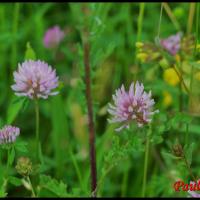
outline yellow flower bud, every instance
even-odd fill
[[[196,77],[194,78],[200,81],[200,72],[197,72],[194,77]]]
[[[153,53],[152,51],[152,58],[153,60],[158,58],[160,55],[160,53],[158,52]]]
[[[196,49],[200,50],[200,44],[197,44]]]
[[[175,57],[176,63],[177,61],[179,64],[181,59],[179,54],[176,54]]]
[[[139,48],[143,47],[144,44],[141,42],[136,42],[135,46],[137,47],[135,48]]]
[[[170,85],[175,86],[180,82],[180,80],[175,70],[173,69],[175,68],[169,68],[165,70],[163,76],[164,80]]]
[[[136,58],[142,62],[145,62],[147,60],[148,56],[146,53],[138,53],[136,56]]]

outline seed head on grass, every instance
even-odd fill
[[[29,61],[22,62],[24,63],[18,65],[18,70],[14,72],[14,76],[15,84],[11,86],[17,96],[26,96],[30,98],[31,99],[40,98],[47,99],[49,95],[55,95],[59,93],[55,91],[52,91],[57,88],[58,84],[58,78],[56,75],[56,71],[52,69],[52,67],[48,65],[48,64],[44,62],[39,60],[35,61],[29,60]]]
[[[140,84],[137,80],[136,84],[132,83],[129,89],[129,91],[125,91],[125,89],[123,85],[122,85],[120,89],[117,89],[115,95],[113,95],[114,105],[109,104],[108,112],[114,117],[108,121],[111,123],[121,123],[120,127],[116,129],[116,131],[120,131],[124,128],[129,128],[130,123],[136,122],[139,128],[146,124],[150,123],[152,119],[151,118],[153,114],[158,112],[158,110],[154,111],[153,110],[153,106],[155,103],[153,99],[151,97],[151,91],[148,93],[144,91],[144,87],[142,83]]]

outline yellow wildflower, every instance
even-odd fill
[[[165,70],[163,76],[164,80],[170,85],[175,86],[180,82],[180,80],[175,70],[173,69],[175,68],[169,68]]]

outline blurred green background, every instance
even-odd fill
[[[1,127],[8,122],[21,128],[21,134],[19,140],[27,141],[29,152],[24,155],[31,157],[34,153],[35,123],[34,104],[30,102],[26,109],[21,108],[20,102],[13,104],[15,96],[11,88],[13,81],[13,71],[17,69],[18,64],[24,61],[28,41],[35,52],[37,59],[43,60],[55,68],[63,85],[59,95],[40,101],[40,134],[45,163],[44,173],[64,182],[67,186],[67,190],[79,196],[88,196],[90,189],[90,175],[88,147],[87,111],[85,102],[83,56],[80,27],[84,26],[83,13],[81,13],[81,3],[0,3],[0,10],[0,120]],[[178,165],[166,154],[170,153],[169,142],[173,143],[176,137],[186,131],[175,127],[169,130],[162,126],[171,119],[172,114],[177,112],[179,108],[178,102],[179,88],[170,86],[163,80],[162,69],[150,64],[140,64],[136,58],[136,51],[135,44],[137,40],[154,42],[158,32],[161,3],[145,3],[143,20],[139,16],[141,4],[137,3],[88,3],[88,7],[91,11],[90,18],[91,51],[90,58],[92,69],[92,90],[95,121],[98,180],[103,180],[98,192],[98,196],[140,196],[143,174],[143,145],[141,137],[136,133],[119,135],[115,133],[113,125],[108,124],[107,104],[112,100],[112,94],[123,83],[127,88],[132,81],[138,80],[144,83],[146,91],[151,89],[156,102],[155,107],[160,110],[154,129],[155,135],[155,145],[151,149],[148,172],[147,196],[187,196],[187,193],[174,193],[173,186],[175,179],[185,173],[185,167]],[[188,20],[190,3],[169,3],[170,13],[163,9],[162,20],[160,26],[160,37],[164,38],[179,31],[186,33],[189,25]],[[55,25],[59,25],[66,35],[56,52],[45,48],[43,42],[43,38],[46,30]],[[196,141],[193,156],[193,169],[198,175],[199,169],[198,149],[199,125],[199,119],[195,118],[195,122],[191,128],[191,141]],[[8,196],[25,196],[29,194],[22,186],[16,187],[9,185]],[[169,91],[173,97],[173,103],[168,107],[163,106],[163,90]],[[128,139],[132,142],[130,152],[126,150],[118,144]],[[183,99],[184,108],[188,107],[186,94]],[[194,24],[191,31],[195,30]]]

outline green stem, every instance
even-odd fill
[[[183,99],[182,88],[182,84],[186,89],[187,85],[186,87],[183,77],[182,67],[182,63],[181,62],[177,65],[179,65],[179,73],[181,78],[178,79],[180,79],[179,90],[179,112],[182,112],[183,108]],[[182,124],[183,123],[178,124],[180,125],[180,129],[182,125]]]
[[[189,173],[191,178],[192,178],[192,180],[196,182],[196,179],[193,173],[192,172],[190,165],[187,160],[184,152],[183,159],[184,161]]]
[[[75,168],[75,172],[76,171],[79,182],[80,185],[83,191],[85,191],[84,185],[82,180],[83,180],[80,170],[80,169],[75,158],[74,157],[71,147],[70,148],[70,154],[73,164]]]
[[[16,36],[18,29],[19,14],[20,8],[20,3],[15,3],[14,6],[13,23],[12,28],[12,32],[14,40],[12,43],[12,69],[14,69],[17,55],[17,47]]]
[[[180,25],[173,13],[171,9],[168,4],[169,3],[164,2],[163,5],[164,8],[166,12],[173,24],[175,28],[179,31],[181,29],[180,26]]]
[[[189,95],[190,92],[187,86],[186,87],[186,82],[185,84],[183,77],[182,78],[182,74],[179,73],[174,64],[173,67],[177,75],[178,76],[181,83],[185,89],[185,90]]]
[[[110,165],[105,171],[104,173],[101,177],[97,185],[98,196],[100,196],[101,191],[104,180],[105,179],[107,174],[111,171],[114,166],[115,165]]]
[[[189,125],[190,124],[186,123],[186,129],[185,140],[185,144],[188,145],[189,143]]]
[[[123,177],[121,191],[121,197],[124,197],[126,194],[127,188],[127,184],[129,172],[129,170],[128,170],[124,172]]]
[[[187,31],[188,36],[191,32],[192,30],[193,21],[195,12],[195,5],[196,7],[195,3],[190,3],[189,14],[188,18]]]
[[[140,7],[138,20],[137,29],[137,41],[140,41],[141,39],[142,26],[144,13],[145,3],[140,3],[139,5]]]
[[[0,148],[0,166],[2,166],[2,152]]]
[[[199,21],[198,23],[199,19],[199,5],[197,2],[197,6],[196,19],[196,33],[195,42],[195,46],[193,54],[194,58],[196,54],[196,49],[198,41],[198,29]],[[192,97],[193,91],[192,93],[193,85],[193,79],[194,67],[193,64],[191,68],[190,79],[190,86],[189,101],[189,107],[192,106]]]
[[[198,39],[199,27],[198,29],[199,23],[199,3],[197,3],[196,8],[197,9],[196,16],[196,33],[195,42],[195,46],[194,55],[196,55],[197,51],[196,53],[196,48],[198,43]]]
[[[149,131],[147,135],[146,141],[145,152],[144,168],[143,178],[142,193],[142,197],[145,197],[146,187],[147,177],[147,173],[148,159],[149,149],[150,141],[151,127],[149,127]]]
[[[141,34],[142,30],[143,20],[144,13],[145,3],[140,3],[139,6],[139,15],[137,23],[137,41],[135,42],[139,42],[141,39]],[[138,59],[136,59],[136,56],[138,52],[136,51],[135,55],[136,65],[139,65]],[[137,74],[135,74],[134,76],[136,79],[137,75]]]
[[[40,146],[39,130],[39,106],[38,99],[36,99],[35,102],[35,110],[36,124],[36,130],[35,128],[36,134],[36,147],[37,155],[37,159],[40,160],[39,158]]]
[[[6,171],[6,178],[8,178],[9,174],[9,162],[10,158],[9,160],[10,154],[10,149],[8,149],[7,152],[7,158]]]
[[[36,197],[32,184],[28,175],[27,180],[31,188],[32,196],[32,197]]]
[[[158,33],[157,37],[159,38],[160,34],[160,30],[162,17],[163,9],[163,3],[161,3],[161,7],[159,21],[158,29]]]

